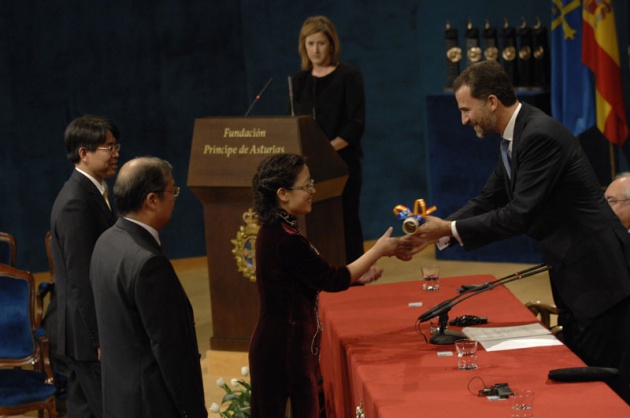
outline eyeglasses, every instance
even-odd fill
[[[611,206],[617,204],[618,202],[622,202],[630,200],[630,199],[617,199],[613,197],[607,197],[606,199],[607,201]]]
[[[107,146],[96,147],[96,149],[106,150],[110,152],[111,153],[115,152],[113,151],[119,152],[121,147],[121,144],[117,143],[118,144],[115,144]]]
[[[181,190],[179,186],[174,186],[173,190],[171,191],[176,199],[179,195]]]
[[[309,183],[303,186],[294,186],[287,189],[289,190],[302,190],[307,192],[312,193],[314,189],[314,186],[315,180],[311,178],[309,182]]]

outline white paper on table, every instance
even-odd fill
[[[468,338],[476,340],[483,346],[486,351],[494,351],[518,349],[535,347],[561,345],[563,344],[547,329],[539,323],[533,323],[527,325],[507,327],[488,327],[480,328],[466,327],[461,330]]]

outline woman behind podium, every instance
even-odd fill
[[[293,78],[293,108],[296,115],[311,115],[317,122],[335,150],[348,166],[349,176],[342,195],[346,262],[350,263],[362,255],[364,250],[362,229],[359,214],[360,196],[362,184],[362,174],[361,159],[363,155],[360,141],[364,130],[365,104],[362,73],[357,69],[339,61],[340,43],[335,27],[329,19],[323,16],[314,16],[306,19],[299,34],[299,54],[301,58],[301,69]]]
[[[256,281],[260,303],[260,315],[249,346],[252,418],[268,417],[283,418],[289,398],[293,417],[314,418],[319,417],[318,387],[317,383],[319,366],[318,360],[321,326],[318,316],[318,295],[320,291],[336,292],[345,290],[354,282],[365,284],[381,277],[382,269],[374,266],[380,257],[393,255],[404,250],[402,241],[391,237],[391,226],[369,251],[348,266],[334,267],[321,257],[317,250],[299,231],[297,217],[311,213],[313,195],[317,192],[303,157],[295,154],[279,154],[267,158],[261,162],[253,179],[254,207],[260,225],[255,248]]]

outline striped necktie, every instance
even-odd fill
[[[511,180],[511,170],[510,157],[508,153],[508,148],[511,142],[505,139],[502,139],[500,145],[502,159],[508,176]]]

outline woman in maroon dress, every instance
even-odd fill
[[[310,213],[315,186],[303,157],[295,154],[277,154],[262,161],[253,179],[254,208],[261,226],[256,241],[256,278],[260,302],[260,315],[250,343],[249,356],[251,376],[251,395],[252,417],[284,418],[287,400],[291,400],[292,417],[315,418],[319,416],[318,392],[317,386],[319,344],[321,327],[317,312],[318,293],[323,290],[333,292],[346,290],[353,282],[368,283],[379,278],[383,271],[374,265],[380,257],[393,255],[404,250],[402,242],[397,238],[391,238],[391,226],[369,251],[348,266],[334,267],[321,257],[316,249],[299,231],[296,217]]]

